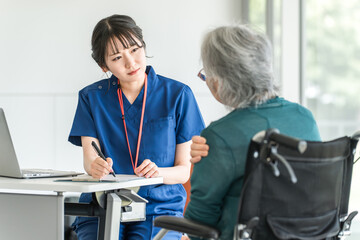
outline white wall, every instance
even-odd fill
[[[148,60],[159,74],[174,78],[189,85],[193,90],[200,106],[206,124],[226,114],[226,110],[213,99],[204,83],[195,76],[201,67],[199,52],[201,40],[204,32],[214,27],[239,21],[240,17],[240,0],[184,0],[180,1],[164,0],[134,0],[130,1],[118,0],[99,1],[89,0],[65,0],[61,1],[41,0],[0,0],[0,107],[4,108],[19,160],[23,167],[34,167],[82,170],[82,153],[81,148],[73,146],[67,141],[77,103],[77,92],[86,85],[105,77],[91,57],[90,39],[93,28],[99,20],[115,13],[131,15],[142,28],[147,46],[147,54],[154,57]]]

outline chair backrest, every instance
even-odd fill
[[[184,209],[184,213],[186,210],[187,206],[190,201],[191,187],[191,177],[193,170],[193,168],[194,164],[191,164],[190,175],[190,177],[187,182],[183,184],[183,188],[184,187],[187,194],[187,197]]]
[[[349,137],[344,137],[328,142],[300,142],[302,153],[293,146],[299,146],[299,141],[279,134],[268,131],[260,141],[252,141],[249,148],[242,193],[239,206],[238,223],[235,230],[237,235],[243,235],[237,239],[267,240],[274,239],[301,239],[305,240],[328,239],[335,239],[341,231],[343,219],[348,215],[348,206],[354,156],[357,140]]]

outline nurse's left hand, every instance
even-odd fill
[[[148,159],[145,159],[140,166],[135,169],[135,172],[137,176],[148,178],[155,177],[159,176],[159,173],[157,165],[155,163]]]

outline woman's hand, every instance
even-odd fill
[[[155,163],[148,159],[145,159],[140,166],[138,166],[135,170],[136,175],[142,177],[148,178],[155,177],[159,176],[159,173],[157,165]]]
[[[100,179],[112,172],[112,168],[113,162],[111,158],[106,158],[106,161],[104,161],[101,157],[97,157],[94,161],[92,161],[90,166],[91,168],[91,176],[97,179]]]
[[[190,162],[194,164],[199,162],[200,161],[202,157],[204,157],[208,155],[209,147],[206,143],[206,139],[204,137],[198,136],[193,136],[192,139],[191,149],[190,153],[191,157]]]

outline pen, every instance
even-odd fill
[[[97,153],[102,159],[106,161],[106,159],[104,155],[101,151],[97,145],[93,140],[92,143],[91,143],[93,147]],[[115,177],[116,177],[114,171],[112,171],[111,174]]]

